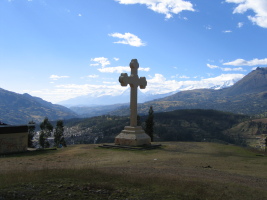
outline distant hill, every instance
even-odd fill
[[[203,141],[228,143],[256,148],[261,150],[265,148],[265,139],[267,135],[267,118],[263,119],[255,119],[253,120],[248,116],[213,110],[195,109],[190,109],[186,110],[176,110],[168,112],[154,113],[154,137],[155,141]],[[65,133],[67,144],[94,143],[113,143],[115,136],[119,134],[124,128],[124,126],[128,126],[130,122],[129,116],[115,116],[104,115],[96,117],[64,120],[65,128]],[[140,116],[140,122],[144,129],[145,126],[145,121],[148,115]]]
[[[224,134],[231,138],[235,138],[236,139],[240,138],[240,137],[245,139],[248,146],[255,148],[264,150],[265,146],[265,141],[267,134],[267,118],[265,118],[261,119],[247,120],[237,124],[231,128],[227,130],[224,131]]]
[[[154,118],[155,123],[154,128],[155,139],[158,141],[218,141],[216,140],[237,144],[242,144],[244,138],[234,138],[234,139],[223,132],[248,119],[248,116],[235,114],[212,110],[191,109],[193,110],[177,110],[169,112],[155,113]],[[99,143],[113,143],[116,135],[120,133],[125,128],[123,127],[129,125],[130,121],[129,117],[123,116],[105,116],[101,116],[83,119],[72,119],[64,121],[66,128],[65,134],[68,135],[67,139],[70,138],[78,143],[93,143],[97,141]],[[147,116],[141,116],[140,122],[144,128]]]
[[[212,109],[242,114],[255,115],[266,114],[267,108],[267,68],[258,68],[251,72],[232,86],[230,87],[218,90],[208,89],[201,89],[185,91],[179,92],[170,96],[141,104],[139,104],[139,114],[147,114],[150,106],[153,106],[154,112],[163,112],[175,110],[180,109]],[[128,108],[117,110],[110,113],[110,114],[115,115],[122,115],[127,112]]]
[[[129,107],[129,103],[124,103],[126,104],[115,104],[111,105],[93,106],[78,106],[70,107],[69,109],[73,111],[79,115],[79,117],[85,118],[88,117],[92,117],[97,116],[104,115],[115,110],[116,109],[121,109],[127,107],[127,108]]]
[[[5,90],[0,87],[0,121],[5,123],[14,125],[15,124],[25,124],[32,120],[36,122],[42,121],[46,117],[50,118],[48,120],[67,119],[72,118],[77,116],[74,112],[63,106],[53,104],[42,99],[37,97],[34,97],[28,94],[20,94]]]

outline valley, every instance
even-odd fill
[[[138,104],[138,112],[141,118],[141,126],[145,126],[145,120],[150,106],[152,106],[155,113],[155,139],[159,141],[218,141],[240,145],[246,145],[260,149],[264,149],[264,138],[266,138],[266,122],[262,119],[266,118],[267,110],[267,68],[258,68],[230,87],[216,90],[212,89],[200,89],[183,91],[154,100]],[[36,123],[37,131],[40,122],[46,117],[55,124],[55,120],[64,119],[66,139],[68,144],[95,143],[113,142],[114,138],[129,122],[129,107],[128,103],[122,104],[106,105],[89,107],[79,106],[67,108],[63,106],[47,102],[39,98],[24,94],[23,95],[1,89],[0,92],[0,121],[7,124],[26,124],[32,120]]]

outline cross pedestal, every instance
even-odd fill
[[[142,128],[141,126],[137,126],[137,89],[139,85],[140,89],[146,89],[147,82],[145,77],[138,77],[138,71],[139,65],[137,59],[132,59],[130,63],[131,73],[129,77],[127,73],[121,73],[121,76],[119,77],[119,81],[121,84],[121,86],[126,86],[129,84],[131,88],[130,103],[130,126],[126,126],[119,135],[118,134],[115,138],[115,144],[118,145],[133,146],[150,145],[151,143],[151,139],[145,132]]]

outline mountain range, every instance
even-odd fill
[[[154,112],[163,112],[175,110],[180,109],[211,109],[223,111],[231,112],[239,114],[258,115],[262,114],[267,115],[267,68],[258,68],[254,70],[230,87],[217,90],[211,89],[199,89],[195,90],[183,91],[176,93],[167,97],[144,103],[139,105],[139,114],[147,114],[150,106],[153,106]],[[127,107],[123,109],[114,111],[109,114],[116,115],[122,114],[127,111]]]
[[[222,89],[218,86],[214,89],[200,89],[181,91],[174,93],[159,95],[148,95],[140,92],[138,101],[145,102],[138,105],[138,113],[141,115],[146,115],[151,105],[153,108],[154,112],[163,112],[181,109],[211,109],[230,112],[239,114],[258,115],[267,115],[267,68],[257,68],[241,79],[234,84],[229,82],[221,85]],[[88,117],[106,114],[115,115],[129,115],[129,102],[129,89],[124,92],[121,96],[108,98],[107,96],[97,100],[91,101],[92,104],[103,102],[116,103],[119,98],[123,103],[103,106],[79,106],[67,108],[61,105],[53,104],[28,94],[19,94],[9,91],[0,88],[0,121],[9,124],[25,124],[32,120],[36,122],[41,122],[46,116],[51,120],[65,119],[81,117]],[[88,103],[88,97],[79,97]],[[231,87],[224,87],[230,84]]]
[[[77,114],[65,107],[60,105],[55,104],[45,101],[40,98],[32,96],[28,94],[20,94],[5,90],[0,87],[0,120],[1,122],[13,125],[18,124],[26,124],[32,120],[35,122],[41,122],[46,116],[50,120],[67,119],[77,117]]]
[[[186,81],[179,85],[177,90],[172,92],[160,94],[156,94],[149,92],[144,92],[141,90],[138,91],[138,103],[142,103],[153,100],[166,97],[176,93],[182,91],[207,88],[216,90],[229,87],[234,84],[244,76],[240,74],[235,76],[227,75],[221,75],[218,80],[210,79],[205,79],[199,82],[186,82]],[[59,102],[58,104],[68,107],[92,107],[107,106],[117,104],[122,104],[130,102],[130,87],[128,87],[122,94],[118,95],[107,95],[95,96],[91,94],[80,96],[70,99]]]
[[[106,95],[98,96],[96,97],[91,95],[87,95],[79,96],[74,98],[59,102],[59,104],[68,107],[84,107],[84,106],[88,107],[103,106],[107,106],[116,104],[120,104],[129,103],[130,99],[130,88],[128,88],[120,95],[115,96],[111,95]],[[164,94],[151,94],[145,93],[140,90],[138,90],[138,101],[139,103],[143,103],[147,101],[155,100],[156,99],[161,98],[174,94],[175,92],[168,93]]]

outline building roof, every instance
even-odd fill
[[[7,125],[0,125],[0,134],[15,133],[19,133],[28,132],[28,125],[13,126]]]

